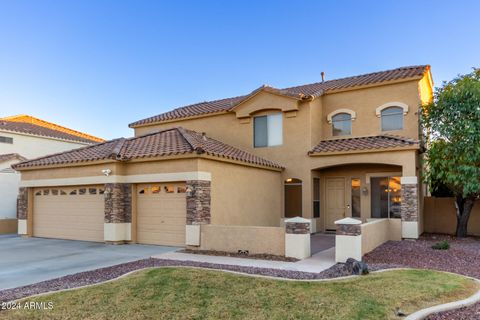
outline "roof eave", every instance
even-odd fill
[[[402,147],[384,148],[366,149],[356,150],[334,151],[315,152],[309,151],[307,155],[311,157],[332,156],[350,154],[374,153],[387,152],[398,151],[419,150],[420,146],[417,144],[414,145]]]

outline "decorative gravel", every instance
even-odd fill
[[[445,235],[424,235],[419,240],[413,241],[406,240],[399,242],[390,241],[377,248],[373,251],[364,256],[364,260],[369,266],[371,270],[385,269],[399,267],[423,268],[451,272],[473,277],[480,279],[480,238],[471,238],[458,239],[454,237]],[[480,319],[480,302],[472,306],[445,312],[432,315],[426,318],[429,320],[454,319],[458,320],[475,319]],[[446,250],[435,250],[430,247],[441,240],[447,240],[450,244],[450,249]]]
[[[244,273],[261,275],[292,279],[324,279],[350,275],[344,264],[337,264],[328,269],[318,273],[314,273],[274,269],[239,266],[186,261],[167,260],[150,258],[99,269],[79,273],[41,282],[34,284],[0,291],[0,302],[6,302],[37,294],[65,289],[81,287],[87,285],[99,283],[116,278],[132,271],[150,267],[173,266],[187,266],[226,270]]]

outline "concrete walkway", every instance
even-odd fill
[[[250,267],[266,268],[317,273],[329,268],[335,264],[335,249],[334,247],[315,254],[309,258],[296,262],[291,262],[275,261],[255,259],[241,258],[221,256],[217,256],[198,254],[193,254],[177,252],[169,252],[152,256],[154,258],[172,260],[191,261],[217,264],[234,265]]]

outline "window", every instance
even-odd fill
[[[332,132],[333,136],[338,136],[351,135],[351,126],[352,118],[350,114],[344,113],[340,113],[335,115],[332,117]]]
[[[55,189],[50,190],[52,191],[52,195],[58,195],[59,194],[59,190]]]
[[[284,198],[285,204],[284,202],[285,218],[296,217],[302,217],[302,181],[299,179],[293,178],[289,178],[285,180],[284,189]]]
[[[77,195],[77,190],[72,190],[70,193],[70,195]]]
[[[360,179],[356,178],[352,178],[354,179],[351,179],[351,209],[352,217],[359,218],[361,217],[361,203],[360,190],[361,184]]]
[[[313,214],[314,218],[319,218],[320,216],[320,179],[318,178],[314,178],[313,181]]]
[[[178,186],[180,187],[177,187],[177,193],[186,193],[186,187],[182,186]]]
[[[383,109],[381,112],[381,121],[382,131],[400,130],[404,128],[403,127],[404,109],[400,107],[390,107]]]
[[[390,177],[371,177],[371,196],[372,218],[401,218],[401,188],[400,177],[396,176]]]
[[[270,114],[272,115],[260,116],[254,117],[254,147],[266,147],[282,145],[283,141],[282,114],[283,113]]]
[[[152,194],[157,194],[161,192],[161,190],[160,186],[152,186],[151,191],[152,189]]]
[[[14,144],[13,143],[13,138],[10,137],[0,136],[0,143]]]
[[[174,193],[174,186],[172,185],[167,185],[163,187],[165,188],[164,189],[166,193]]]
[[[97,194],[97,189],[95,188],[89,188],[89,193],[90,195],[94,195]]]

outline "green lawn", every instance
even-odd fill
[[[88,288],[38,297],[25,301],[53,302],[53,309],[41,311],[23,310],[0,312],[0,319],[258,319],[395,319],[394,310],[396,306],[409,313],[430,306],[468,297],[479,289],[474,281],[463,277],[439,272],[422,270],[402,270],[377,273],[358,278],[328,282],[299,282],[272,280],[239,275],[223,272],[181,268],[161,268],[141,271],[116,281]]]

